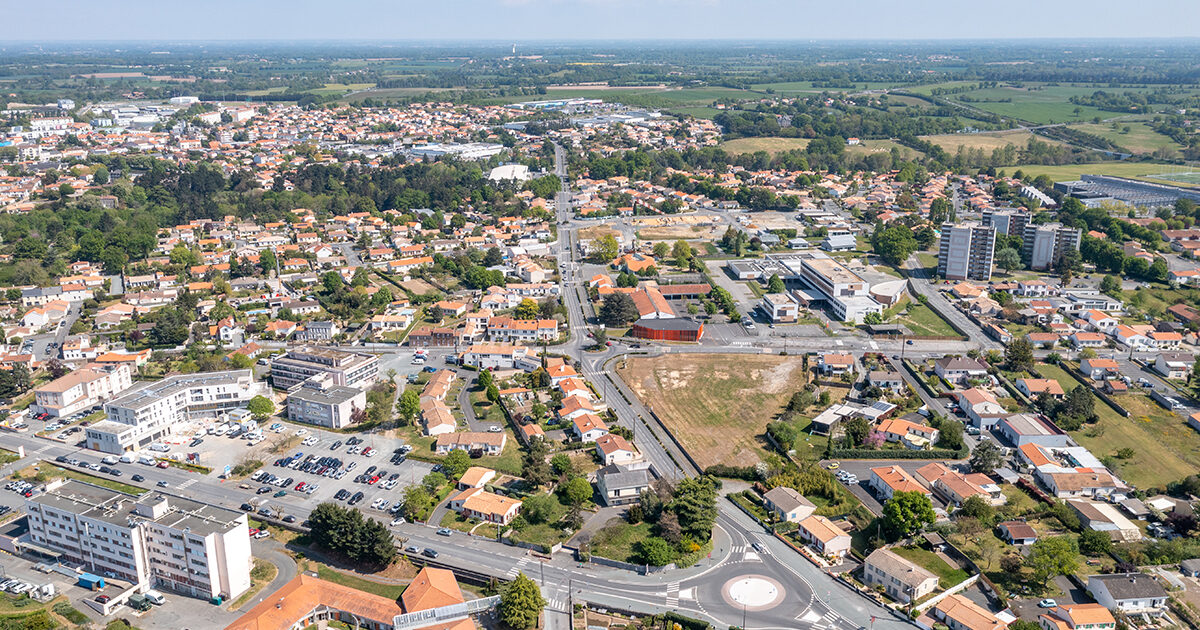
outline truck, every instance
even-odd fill
[[[137,611],[147,611],[153,606],[144,595],[135,593],[128,598],[127,603],[130,607]]]

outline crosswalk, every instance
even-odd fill
[[[564,612],[568,612],[567,602],[565,600],[553,597],[546,598],[547,604],[547,608],[551,610]]]
[[[189,478],[179,484],[176,488],[180,490],[188,488],[196,483],[197,479],[193,478]]]
[[[796,620],[811,624],[815,628],[823,630],[833,630],[839,627],[840,616],[836,611],[830,610],[826,611],[823,615],[818,615],[815,611],[809,610],[802,615],[796,617]]]
[[[506,574],[509,579],[514,579],[517,575],[523,571],[524,567],[530,563],[531,559],[528,555],[520,559],[515,566],[510,569]]]
[[[679,603],[679,581],[669,583],[667,589],[666,602],[668,607],[673,608],[677,607]]]

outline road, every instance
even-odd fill
[[[967,331],[969,336],[982,350],[1003,350],[1003,346],[986,335],[980,327],[973,322],[964,314],[952,305],[933,283],[930,271],[924,267],[914,253],[905,263],[912,280],[911,284],[916,290],[918,294],[927,297],[929,306],[948,318],[963,331]]]

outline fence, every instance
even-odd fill
[[[931,608],[944,599],[951,595],[962,591],[979,581],[981,574],[976,574],[969,577],[958,584],[950,588],[922,603],[916,607],[916,611],[923,612]]]

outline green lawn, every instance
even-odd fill
[[[1098,399],[1095,406],[1100,421],[1071,433],[1072,437],[1098,457],[1113,455],[1120,448],[1130,447],[1135,453],[1130,459],[1118,460],[1116,473],[1126,481],[1141,489],[1164,488],[1169,482],[1178,481],[1200,469],[1200,434],[1186,425],[1184,418],[1164,409],[1142,394],[1131,393],[1117,396],[1116,401],[1132,413],[1127,419]],[[1037,368],[1044,378],[1055,378],[1067,392],[1080,384],[1059,366],[1039,364]]]
[[[939,577],[939,585],[943,590],[958,584],[969,577],[966,571],[952,567],[934,553],[924,549],[913,547],[898,547],[891,550],[897,554],[923,567]]]
[[[914,335],[927,336],[961,336],[941,316],[924,304],[916,303],[910,307],[906,313],[897,317],[896,322],[904,325],[911,329]]]
[[[319,578],[345,586],[391,599],[398,599],[407,587],[406,585],[382,584],[337,571],[323,564],[317,564],[317,572]]]
[[[78,480],[136,496],[146,493],[146,489],[116,481],[112,478],[92,475],[60,467],[43,461],[39,466],[39,471],[37,477],[43,479],[66,478]]]
[[[590,544],[591,553],[597,556],[625,562],[637,562],[633,548],[635,543],[650,536],[652,532],[651,524],[644,522],[632,525],[620,519],[615,519],[607,524],[600,530],[595,533]]]
[[[498,534],[497,525],[490,523],[486,523],[480,524],[480,521],[464,518],[461,514],[451,511],[445,515],[439,525],[441,527],[445,527],[466,533],[471,533],[473,529],[475,535],[496,539]]]

